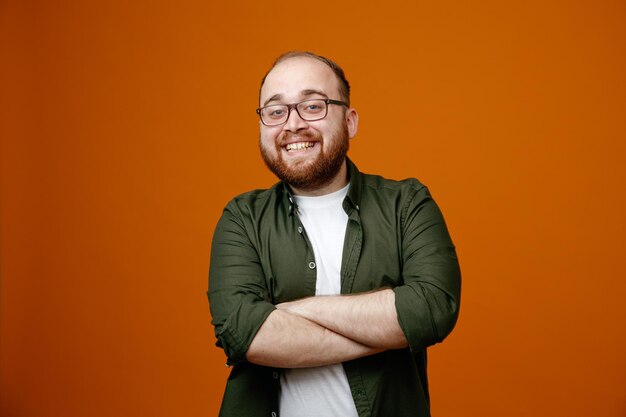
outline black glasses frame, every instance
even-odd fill
[[[274,104],[262,107],[256,109],[256,113],[258,114],[263,125],[268,126],[277,126],[285,124],[289,119],[291,111],[295,109],[297,113],[300,118],[306,121],[315,121],[323,119],[327,116],[328,112],[328,104],[340,105],[344,106],[349,107],[349,105],[342,101],[330,99],[309,99],[297,103],[287,104]],[[298,110],[298,106],[303,103],[309,102],[310,101],[321,101],[326,103],[325,112],[323,116],[311,119],[303,117]],[[275,106],[286,106],[288,109],[288,113],[286,118],[284,122],[273,124],[269,124],[264,121],[261,112],[266,108]]]

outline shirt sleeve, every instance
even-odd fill
[[[395,288],[396,306],[398,320],[412,351],[416,351],[443,340],[452,330],[458,318],[460,303],[461,277],[456,252],[440,210],[430,195],[426,187],[422,187],[415,190],[402,212],[402,242],[403,276],[404,284]]]
[[[222,348],[227,356],[229,364],[235,364],[245,360],[246,353],[259,328],[275,307],[271,302],[259,256],[246,231],[244,217],[232,201],[225,209],[216,227],[213,238],[211,253],[208,294],[211,314],[217,340],[217,346]]]

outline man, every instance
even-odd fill
[[[349,85],[340,67],[326,58],[307,52],[292,52],[279,57],[262,81],[260,92],[260,150],[265,163],[282,181],[268,190],[257,190],[238,196],[227,205],[213,236],[208,296],[218,345],[223,348],[233,369],[228,380],[220,416],[360,416],[430,416],[426,368],[426,347],[443,340],[457,323],[460,298],[460,275],[456,253],[440,212],[426,188],[416,180],[393,181],[361,173],[346,156],[350,140],[357,133],[358,113],[350,106]]]

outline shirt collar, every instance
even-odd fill
[[[361,201],[362,187],[362,175],[354,163],[348,158],[346,158],[347,165],[348,171],[348,176],[350,183],[350,187],[348,193],[344,202],[344,209],[348,209],[347,204],[359,211],[360,207],[359,206]]]

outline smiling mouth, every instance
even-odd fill
[[[296,142],[294,143],[290,143],[285,146],[285,148],[288,152],[291,151],[302,150],[306,149],[311,148],[315,145],[315,142]]]

